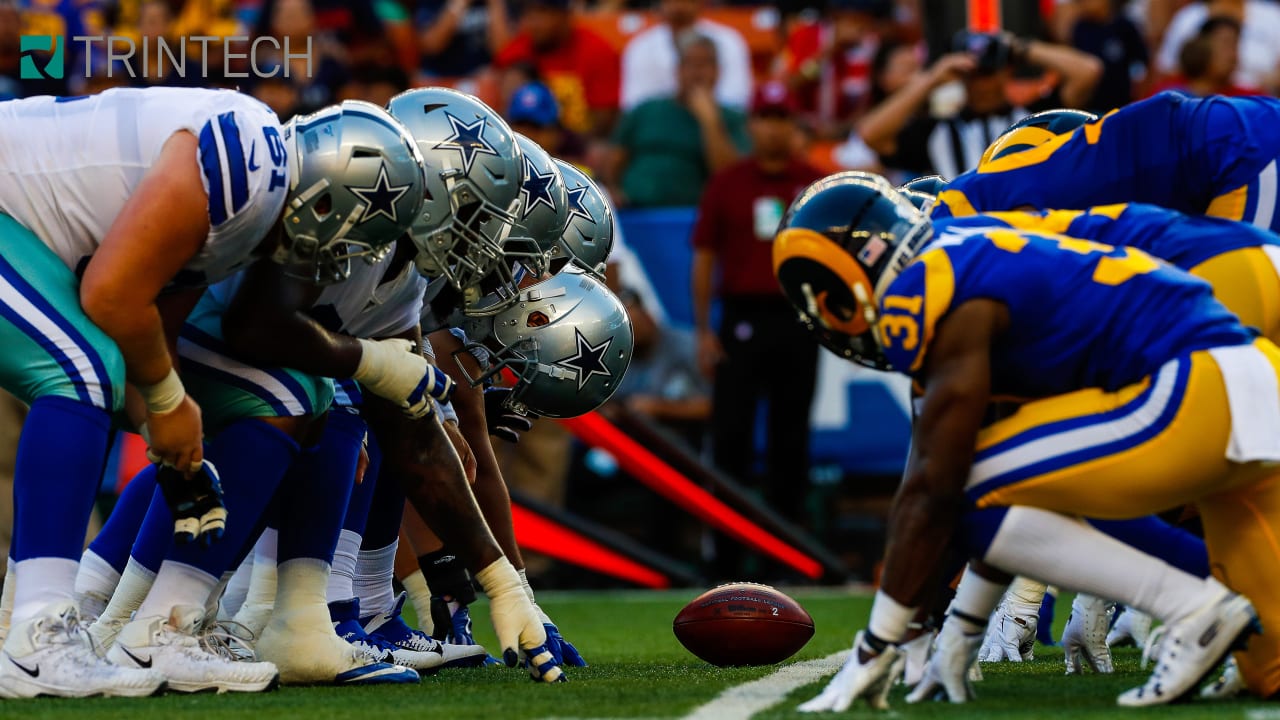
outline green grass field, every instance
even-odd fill
[[[423,719],[442,720],[540,718],[679,718],[732,686],[773,673],[777,668],[720,669],[705,664],[688,654],[671,635],[671,619],[695,593],[548,593],[539,601],[593,665],[570,670],[571,683],[546,687],[529,682],[524,671],[501,668],[445,671],[412,687],[340,688],[287,688],[263,695],[171,695],[143,700],[120,699],[0,701],[0,718],[37,718],[157,720],[180,716],[214,720],[225,718],[304,718],[314,720],[336,718]],[[976,704],[907,706],[897,690],[891,714],[876,713],[861,707],[841,717],[922,718],[1048,718],[1068,720],[1087,718],[1146,717],[1280,720],[1280,706],[1253,702],[1197,703],[1148,711],[1121,711],[1113,705],[1116,694],[1143,681],[1136,650],[1121,650],[1115,676],[1064,677],[1060,650],[1041,647],[1033,664],[984,665],[985,681],[977,685],[980,700]],[[818,633],[796,659],[817,659],[846,648],[853,630],[865,621],[871,599],[828,590],[793,593],[814,617]],[[757,714],[758,718],[802,717],[793,708],[819,690],[825,680],[796,690],[773,709]],[[481,641],[494,641],[484,608],[477,608],[476,634]],[[1058,605],[1069,608],[1069,598]]]

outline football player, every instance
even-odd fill
[[[178,326],[204,288],[295,236],[282,218],[293,172],[278,120],[269,109],[245,95],[227,91],[159,88],[111,90],[95,96],[33,98],[5,103],[0,111],[0,234],[1,331],[6,349],[0,384],[32,407],[21,436],[15,483],[15,532],[8,580],[15,582],[13,614],[0,665],[0,697],[147,695],[162,687],[165,677],[154,669],[122,668],[98,658],[86,643],[72,595],[77,563],[95,492],[104,470],[113,415],[125,409],[126,383],[138,390],[134,421],[144,421],[151,456],[187,475],[202,467],[202,414],[176,373],[172,349]]]
[[[1246,222],[1264,229],[1280,230],[1280,214],[1276,210],[1278,188],[1276,160],[1280,155],[1280,139],[1272,130],[1280,120],[1280,100],[1268,97],[1191,97],[1166,91],[1114,111],[1069,133],[1057,134],[1044,127],[1045,132],[1020,133],[1020,140],[1031,139],[1025,149],[994,158],[952,180],[941,194],[932,216],[937,217],[1030,207],[1036,209],[1080,209],[1120,202],[1141,202],[1169,208],[1191,215],[1207,215]]]
[[[252,544],[276,489],[312,512],[294,522],[281,546],[280,561],[296,570],[287,580],[301,586],[332,560],[333,542],[308,530],[328,527],[325,512],[337,514],[333,533],[340,524],[364,426],[339,416],[322,425],[334,394],[329,379],[275,366],[246,363],[232,347],[236,290],[248,276],[266,275],[298,294],[347,291],[361,294],[360,306],[367,300],[368,284],[346,284],[353,258],[365,275],[387,262],[392,242],[408,228],[421,204],[423,182],[422,159],[412,138],[382,109],[367,103],[349,101],[309,116],[294,118],[285,129],[283,140],[296,162],[291,180],[292,199],[286,219],[295,239],[267,259],[206,292],[182,330],[178,345],[188,382],[210,416],[210,456],[215,458],[227,485],[228,522],[222,540],[210,547],[170,544],[164,503],[154,499],[137,535],[123,581],[91,631],[114,662],[161,668],[175,690],[261,690],[276,681],[274,664],[226,662],[197,652],[196,634],[205,626],[205,605],[220,592],[219,580],[238,564]],[[430,410],[431,396],[445,397],[451,384],[404,342],[354,341],[350,372],[374,392],[388,395],[405,412],[419,416]],[[395,677],[417,679],[416,673],[363,660],[329,631],[306,654],[314,672],[305,680],[350,682]],[[315,466],[349,469],[332,492],[317,488]],[[329,630],[327,613],[319,627]]]
[[[1201,509],[1212,560],[1268,619],[1278,612],[1276,579],[1246,570],[1268,546],[1253,540],[1280,525],[1272,463],[1280,458],[1280,439],[1265,429],[1280,422],[1280,349],[1246,330],[1211,294],[1209,286],[1139,251],[992,224],[939,231],[882,178],[852,172],[823,180],[802,193],[783,220],[775,247],[775,268],[786,295],[832,343],[847,347],[860,361],[908,373],[925,394],[905,479],[895,499],[884,576],[867,630],[859,633],[849,660],[821,695],[801,707],[805,710],[845,709],[857,696],[883,707],[900,640],[948,542],[959,531],[973,555],[1002,570],[1037,575],[1064,587],[1116,598],[1164,620],[1169,630],[1148,683],[1120,695],[1121,705],[1151,705],[1181,698],[1258,624],[1253,604],[1212,579],[1196,579],[1093,529],[1076,517],[1132,518],[1191,501]],[[944,686],[955,700],[967,697],[964,674],[977,652],[987,617],[962,617],[954,610],[937,643],[951,664],[942,669],[932,661],[915,699]],[[1278,644],[1255,638],[1238,658],[1245,678],[1266,695],[1280,688]],[[1007,584],[972,568],[958,589],[954,607],[994,607]],[[989,403],[1005,396],[1024,401],[1013,415],[983,426]]]

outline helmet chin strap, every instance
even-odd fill
[[[877,345],[883,346],[878,327],[878,320],[874,298],[873,299],[863,283],[859,282],[852,285],[852,291],[862,309],[864,319],[871,331],[876,341]]]

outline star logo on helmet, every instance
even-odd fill
[[[574,355],[558,361],[552,364],[572,369],[577,372],[577,379],[578,391],[581,392],[585,385],[593,376],[597,375],[608,378],[613,377],[612,373],[603,360],[608,351],[613,339],[612,335],[598,345],[593,346],[579,330],[575,328],[576,351]]]
[[[385,216],[393,223],[399,222],[396,204],[399,200],[411,187],[411,183],[395,186],[391,185],[388,177],[385,162],[380,164],[378,176],[374,186],[370,187],[362,187],[346,186],[348,190],[361,199],[365,203],[357,225],[373,219],[379,215]]]
[[[536,166],[526,157],[524,163],[524,171],[525,179],[521,187],[521,195],[523,208],[521,219],[525,218],[540,204],[545,204],[551,212],[555,212],[554,199],[550,189],[555,179],[554,173],[540,174]]]
[[[586,185],[575,188],[567,189],[569,216],[569,222],[571,223],[574,217],[580,217],[592,224],[596,222],[585,206],[584,202],[588,189]]]
[[[462,155],[464,172],[469,173],[477,155],[484,154],[498,156],[498,152],[484,137],[487,126],[487,118],[481,117],[471,124],[467,124],[447,111],[445,114],[452,128],[452,135],[434,146],[437,149],[445,148],[456,150]]]

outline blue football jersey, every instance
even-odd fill
[[[992,395],[1013,399],[1043,398],[1089,388],[1112,391],[1141,380],[1170,360],[1197,350],[1252,342],[1253,334],[1213,297],[1210,285],[1134,248],[1117,248],[1059,234],[1012,229],[996,221],[983,225],[964,224],[942,229],[934,241],[893,281],[882,298],[879,328],[887,357],[894,368],[921,381],[929,346],[938,323],[953,309],[972,299],[994,299],[1009,308],[1010,324],[992,347]]]
[[[1263,228],[1280,229],[1280,213],[1276,213],[1277,159],[1280,155],[1280,100],[1268,97],[1221,97],[1195,98],[1170,91],[1116,110],[1099,120],[1035,148],[1011,154],[955,178],[941,194],[932,214],[937,218],[1027,207],[1080,209],[1122,202],[1148,203],[1194,215],[1207,215],[1248,222]]]
[[[994,223],[1011,228],[1059,234],[1109,245],[1137,248],[1184,270],[1190,270],[1218,255],[1241,249],[1268,246],[1280,247],[1280,236],[1242,223],[1212,217],[1190,216],[1165,208],[1138,203],[1125,203],[1091,208],[1087,210],[1056,210],[996,212],[935,220],[935,232],[941,234],[948,228],[989,226]]]

